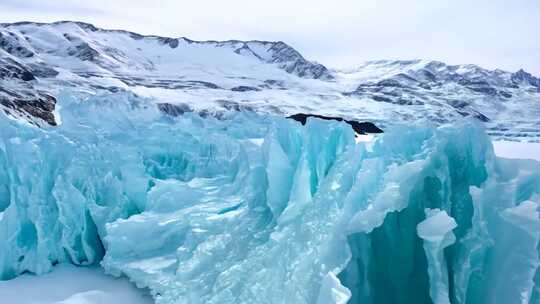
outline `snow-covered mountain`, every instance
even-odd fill
[[[376,61],[368,62],[354,70],[338,74],[356,86],[348,95],[371,100],[403,106],[396,109],[398,111],[414,106],[426,115],[430,120],[443,123],[461,116],[473,116],[482,121],[487,122],[491,132],[494,136],[539,137],[540,122],[540,80],[523,70],[513,73],[500,70],[487,70],[475,65],[448,65],[439,61],[410,60],[408,61]]]
[[[59,22],[47,24],[24,22],[0,25],[0,104],[4,111],[41,126],[57,124],[59,118],[55,116],[55,101],[60,92],[67,89],[91,94],[102,91],[127,91],[154,100],[162,110],[175,115],[188,111],[219,115],[225,111],[244,109],[281,115],[304,113],[338,116],[348,119],[372,121],[383,127],[393,123],[427,119],[437,124],[455,120],[465,116],[473,116],[487,123],[490,133],[498,137],[526,137],[530,140],[540,139],[540,80],[521,70],[515,73],[498,70],[490,71],[474,65],[447,65],[441,62],[420,60],[368,62],[356,69],[347,71],[331,70],[320,64],[306,60],[299,52],[283,42],[249,41],[195,41],[185,38],[169,38],[154,36],[145,36],[121,30],[104,30],[82,22]]]
[[[349,71],[331,70],[309,61],[285,43],[252,41],[199,42],[98,29],[85,23],[63,22],[48,24],[21,23],[0,25],[0,104],[7,115],[0,114],[0,280],[9,280],[25,273],[44,274],[58,264],[101,265],[107,274],[125,277],[150,293],[156,304],[278,304],[485,303],[496,304],[537,303],[540,298],[540,163],[533,160],[497,158],[491,139],[477,120],[484,122],[493,136],[539,138],[539,80],[526,72],[489,71],[473,65],[453,66],[431,61],[376,61]],[[121,301],[106,292],[85,289],[58,303]],[[355,133],[366,129],[360,121],[372,121],[386,129],[383,134],[358,138]],[[30,295],[25,288],[0,299],[18,303]],[[416,121],[428,118],[434,125]],[[279,117],[292,114],[295,121]],[[76,274],[71,280],[83,283]]]

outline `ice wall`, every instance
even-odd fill
[[[44,131],[0,116],[0,277],[7,280],[27,270],[39,274],[50,270],[53,263],[102,264],[110,274],[127,276],[139,286],[150,288],[158,303],[319,303],[540,303],[538,280],[540,224],[540,164],[532,161],[510,161],[496,158],[484,131],[472,122],[436,128],[425,126],[402,126],[391,129],[372,143],[356,144],[350,126],[336,122],[310,120],[306,126],[283,118],[263,116],[248,112],[231,114],[221,120],[188,114],[177,118],[163,116],[152,103],[124,93],[86,98],[65,94],[59,98],[62,125]]]

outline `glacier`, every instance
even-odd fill
[[[110,275],[126,276],[139,287],[149,289],[158,304],[239,303],[357,304],[414,303],[540,303],[540,212],[540,163],[532,160],[512,160],[495,157],[489,136],[480,124],[468,119],[452,125],[434,126],[426,122],[391,127],[373,141],[356,143],[354,131],[345,123],[312,119],[304,126],[290,119],[247,111],[233,112],[217,117],[186,113],[178,118],[165,115],[150,101],[127,92],[90,95],[65,91],[58,96],[57,127],[37,128],[0,113],[0,279],[11,279],[25,272],[44,274],[59,262],[80,265],[100,264]]]

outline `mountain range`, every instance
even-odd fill
[[[354,69],[344,70],[330,69],[319,63],[308,60],[292,47],[283,42],[253,41],[196,41],[185,38],[172,38],[142,35],[126,31],[101,29],[87,23],[63,21],[51,23],[18,22],[0,24],[0,108],[10,116],[46,128],[57,125],[61,120],[55,108],[57,100],[65,90],[79,94],[98,94],[126,92],[150,99],[165,113],[176,116],[188,112],[219,116],[230,111],[246,110],[277,115],[291,115],[299,113],[334,116],[349,120],[370,121],[383,128],[396,124],[406,124],[411,121],[424,120],[436,125],[458,120],[463,117],[472,117],[484,123],[492,137],[540,141],[540,79],[522,70],[515,72],[485,69],[475,65],[449,65],[439,61],[421,60],[391,60],[369,61]]]

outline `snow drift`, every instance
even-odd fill
[[[59,97],[61,125],[40,129],[0,116],[0,279],[10,279],[26,271],[39,274],[49,271],[55,263],[68,262],[79,265],[100,263],[112,275],[126,275],[140,287],[148,287],[158,303],[506,303],[539,303],[538,282],[540,223],[540,166],[539,162],[498,159],[484,130],[472,121],[441,127],[406,126],[391,129],[372,143],[355,143],[353,130],[345,123],[312,119],[304,126],[292,120],[246,112],[234,113],[219,119],[187,113],[179,117],[167,117],[153,104],[129,94],[120,93],[83,98],[65,93]]]

